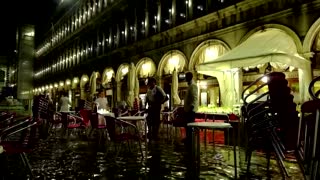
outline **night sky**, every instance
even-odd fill
[[[51,16],[55,14],[56,8],[59,0],[10,0],[8,1],[1,1],[0,20],[1,24],[0,31],[0,55],[7,55],[13,52],[15,48],[15,38],[16,28],[18,24],[36,24],[36,33],[42,34],[48,30],[48,22],[52,21]]]

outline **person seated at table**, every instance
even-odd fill
[[[69,105],[71,105],[71,102],[69,101],[68,94],[67,92],[63,92],[62,97],[60,99],[60,103],[59,101],[60,107],[60,112],[64,112],[69,111]]]
[[[104,90],[100,90],[98,96],[98,97],[95,101],[96,105],[97,103],[98,110],[103,110],[101,109],[107,110],[108,106],[108,102],[106,96],[105,98],[105,94]]]

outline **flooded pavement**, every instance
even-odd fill
[[[104,141],[100,145],[93,139],[88,140],[83,138],[72,137],[68,140],[62,138],[50,137],[49,139],[41,141],[35,150],[28,155],[35,179],[95,179],[99,180],[112,179],[178,179],[187,179],[187,173],[192,170],[188,169],[187,163],[190,157],[188,157],[184,146],[179,139],[175,142],[166,138],[162,138],[159,142],[148,143],[147,149],[142,141],[142,153],[141,155],[138,143],[125,144],[114,144],[109,141]],[[233,179],[234,174],[233,159],[233,151],[232,147],[221,145],[214,145],[202,142],[201,147],[201,167],[199,179],[211,179],[215,180],[226,179]],[[267,164],[264,153],[254,152],[252,157],[251,174],[251,179],[268,179]],[[285,162],[291,179],[303,179],[299,167],[294,160]],[[238,154],[238,177],[245,180],[246,164],[243,149]],[[276,160],[272,159],[269,174],[270,179],[282,179]],[[16,167],[13,171],[20,171]]]

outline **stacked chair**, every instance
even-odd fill
[[[254,82],[243,92],[242,97],[244,104],[242,108],[242,112],[244,132],[247,138],[246,147],[247,174],[250,174],[251,157],[253,150],[262,150],[266,152],[267,158],[267,171],[269,169],[271,153],[274,152],[275,156],[284,179],[289,176],[283,161],[286,157],[286,153],[290,150],[295,149],[295,142],[297,137],[298,127],[298,115],[296,111],[296,105],[293,101],[293,97],[290,93],[290,89],[283,73],[274,72],[264,75],[268,78],[268,82],[261,84],[255,89],[247,95],[244,95],[246,91],[254,85],[261,81],[263,77],[261,77]],[[262,94],[249,102],[247,100],[250,96],[265,86],[268,86],[269,91]],[[262,100],[263,97],[267,100]]]
[[[315,180],[320,179],[320,147],[319,137],[320,103],[320,90],[314,92],[314,87],[316,83],[320,81],[320,77],[317,77],[310,83],[309,88],[309,93],[312,99],[312,100],[306,102],[302,104],[301,109],[301,114],[299,123],[299,127],[296,154],[299,161],[300,166],[306,178],[311,180]]]
[[[39,138],[45,138],[47,135],[46,129],[47,131],[48,105],[48,99],[44,96],[39,96],[34,99],[33,112],[33,117],[16,117],[15,113],[2,112],[0,115],[0,149],[3,149],[3,152],[0,152],[0,154],[6,156],[5,160],[1,162],[2,166],[1,170],[2,172],[1,174],[3,179],[10,178],[8,173],[10,165],[7,160],[10,155],[19,155],[28,176],[32,179],[33,177],[33,173],[26,154],[31,152],[37,143]],[[14,164],[11,166],[15,166],[18,164]],[[23,172],[23,170],[20,171]]]

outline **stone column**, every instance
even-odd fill
[[[110,27],[109,30],[109,48],[112,48],[112,43],[114,43],[113,40],[114,42],[113,37],[112,27]]]
[[[90,53],[89,48],[89,44],[90,43],[86,42],[86,52],[85,56],[87,60],[89,57],[89,51]]]
[[[117,48],[119,46],[120,38],[120,31],[119,24],[117,24],[117,29],[115,43]]]
[[[34,33],[34,26],[32,25],[22,25],[18,27],[17,36],[18,40],[17,48],[18,46],[18,55],[17,53],[18,61],[18,69],[17,73],[18,77],[17,82],[17,98],[22,101],[23,105],[28,105],[30,111],[31,109],[30,104],[33,97],[32,91],[33,87],[33,77],[34,49],[34,36],[32,36],[26,35],[33,31]]]
[[[74,18],[75,26],[75,30],[78,29],[78,16],[76,12]]]
[[[129,20],[125,19],[125,28],[124,32],[125,40],[125,44],[127,44],[128,40],[128,29],[129,29],[128,25],[128,21]]]
[[[135,43],[137,41],[138,33],[138,25],[137,12],[135,11],[137,11],[136,7],[134,11],[135,15],[134,13],[135,17],[135,20],[133,29],[134,31],[134,37]]]
[[[74,45],[73,50],[73,61],[72,59],[73,63],[72,61],[72,66],[76,66],[77,62],[77,49],[76,45]]]
[[[86,22],[87,14],[87,10],[86,6],[83,6],[82,16],[83,22],[84,25]]]
[[[187,20],[191,20],[193,17],[193,4],[194,0],[188,0],[188,5],[187,3],[188,8],[187,6],[188,10],[188,15],[186,15],[187,19]]]
[[[144,24],[145,32],[145,37],[148,37],[149,31],[149,25],[150,27],[149,18],[149,13],[147,7],[145,10],[145,20]]]
[[[161,32],[161,2],[162,1],[158,0],[157,4],[158,8],[157,17],[157,31],[160,32]]]
[[[207,0],[206,9],[205,8],[207,15],[210,11],[212,6],[212,0]]]
[[[96,14],[97,6],[96,0],[93,0],[92,9],[92,16],[93,18]]]
[[[88,6],[87,13],[87,22],[90,18],[91,20],[91,15],[92,9],[90,1],[88,1],[87,6]]]
[[[117,91],[116,95],[117,93],[117,102],[120,102],[121,100],[121,88],[122,82],[120,81],[118,82],[116,82]]]
[[[97,40],[96,47],[97,45],[96,52],[96,56],[99,56],[100,52],[101,44],[99,34],[99,29],[97,32]]]
[[[80,89],[80,99],[85,100],[86,100],[86,96],[85,89],[86,88],[82,87]]]
[[[97,11],[100,13],[102,9],[102,1],[104,0],[98,0],[98,6]]]
[[[106,38],[105,33],[103,33],[102,36],[102,46],[101,44],[102,48],[102,54],[105,54]]]
[[[77,56],[76,54],[77,58],[76,65],[80,64],[81,52],[80,53],[81,50],[79,45],[79,41],[77,44]]]
[[[79,23],[79,28],[80,28],[82,24],[82,19],[83,21],[82,16],[82,8],[79,8],[78,15],[78,23],[79,21],[78,25]]]
[[[170,13],[172,23],[171,26],[174,27],[176,23],[176,16],[177,12],[176,11],[176,0],[172,0],[172,2],[171,15]]]

